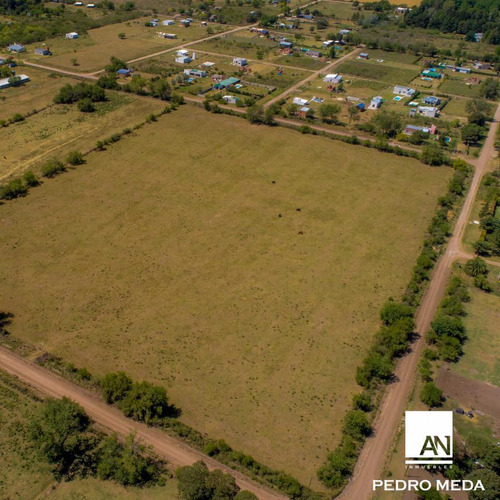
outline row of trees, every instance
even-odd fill
[[[483,181],[484,201],[480,213],[480,220],[482,232],[479,240],[475,245],[475,249],[478,254],[483,256],[500,255],[500,220],[496,215],[497,208],[500,203],[500,170],[498,170],[486,175]]]
[[[94,429],[88,416],[79,405],[67,398],[45,400],[31,422],[28,435],[43,458],[51,464],[54,475],[59,480],[68,480],[93,476],[103,479],[113,480],[123,485],[145,485],[160,484],[164,481],[162,464],[153,458],[148,450],[134,439],[134,435],[129,435],[124,443],[120,443],[116,436],[105,437]]]
[[[91,112],[95,111],[94,102],[105,102],[108,98],[104,89],[98,85],[81,82],[72,86],[71,84],[67,84],[61,87],[59,91],[54,98],[54,103],[59,104],[71,104],[77,102],[78,109],[83,112]]]

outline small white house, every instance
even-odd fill
[[[296,104],[300,106],[306,106],[304,105],[308,104],[308,100],[300,98],[301,97],[295,97],[293,100],[293,104]]]
[[[324,77],[323,81],[327,83],[331,83],[338,84],[341,82],[342,82],[343,78],[341,75],[337,74],[328,74]]]
[[[225,95],[227,96],[223,96],[223,100],[228,104],[236,104],[238,101],[239,100],[238,97],[229,95]]]
[[[79,36],[77,32],[69,32],[71,33],[66,33],[66,35],[65,35],[67,39],[77,39]]]
[[[187,56],[189,55],[189,51],[184,49],[181,49],[176,52],[177,57],[178,56]]]
[[[433,118],[439,115],[439,108],[431,106],[417,106],[417,111],[420,115]]]
[[[412,88],[404,86],[399,85],[395,85],[393,89],[393,94],[406,96],[407,97],[411,97],[416,94],[416,90]]]
[[[332,46],[335,43],[334,40],[327,40],[325,41],[324,41],[322,45],[324,47],[322,48],[327,48]]]
[[[345,35],[349,34],[351,30],[347,29],[341,29],[339,32],[340,35]]]
[[[83,6],[83,2],[79,1],[77,2],[76,2],[72,5],[77,6]]]
[[[187,64],[191,62],[191,58],[188,56],[179,56],[175,58],[175,62],[181,64]]]
[[[163,20],[162,23],[162,25],[167,26],[173,25],[176,23],[172,20]]]
[[[233,63],[231,64],[236,65],[242,67],[247,65],[247,60],[246,58],[234,57],[233,59]]]
[[[201,64],[201,66],[205,68],[210,68],[214,66],[216,64],[213,62],[207,61]]]
[[[29,78],[27,75],[21,74],[20,75],[16,75],[16,79],[15,83],[11,83],[9,82],[10,78],[0,79],[0,89],[2,89],[17,85],[21,85],[31,80]]]
[[[372,98],[370,105],[369,104],[368,109],[378,109],[381,107],[382,101],[382,97],[380,96],[374,96],[376,97]]]
[[[90,3],[85,6],[88,8],[95,8],[95,4],[91,3]]]

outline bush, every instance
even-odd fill
[[[51,159],[46,162],[43,166],[41,170],[43,176],[49,178],[55,177],[57,175],[65,171],[67,169],[61,161],[55,159]]]
[[[7,184],[0,188],[0,199],[8,200],[20,197],[25,196],[28,190],[26,186],[20,178],[17,178],[12,180]]]
[[[420,397],[421,401],[431,407],[435,407],[441,405],[443,397],[442,392],[433,382],[427,382],[422,388],[420,393]]]
[[[168,402],[166,391],[163,387],[158,386],[145,382],[134,383],[123,399],[119,403],[120,408],[126,416],[147,423],[154,419],[159,419],[168,416],[170,408]]]
[[[68,155],[66,160],[68,164],[76,165],[80,165],[84,163],[85,161],[81,152],[77,151],[71,151]]]
[[[345,416],[344,420],[343,431],[344,435],[350,436],[356,441],[363,441],[365,437],[370,436],[372,429],[367,416],[362,410],[350,410]]]
[[[103,398],[109,405],[123,400],[132,388],[132,379],[123,372],[117,372],[115,373],[110,373],[106,375],[101,379],[100,384]]]
[[[38,179],[35,174],[31,171],[27,171],[23,176],[24,183],[28,186],[30,187],[34,187],[38,185],[40,183]]]
[[[80,100],[79,100],[77,105],[78,109],[82,112],[93,112],[95,111],[95,107],[91,99],[89,98],[84,98]]]

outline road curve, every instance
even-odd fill
[[[460,248],[460,241],[482,178],[488,163],[495,154],[494,147],[495,136],[500,118],[500,104],[497,109],[480,157],[471,163],[476,167],[470,189],[465,200],[445,252],[439,260],[416,315],[416,331],[421,334],[419,340],[413,344],[411,352],[398,362],[395,373],[398,381],[387,387],[387,391],[381,405],[378,417],[374,423],[374,435],[366,441],[356,465],[352,479],[338,498],[345,500],[367,500],[372,497],[372,480],[380,479],[388,452],[389,452],[415,380],[417,366],[421,353],[425,346],[424,336],[428,329],[444,293],[453,262],[464,255]]]
[[[88,391],[22,358],[3,347],[0,347],[0,368],[13,375],[43,394],[55,398],[68,397],[80,404],[94,421],[110,431],[125,436],[134,431],[139,439],[144,443],[151,446],[158,456],[168,461],[169,465],[175,467],[190,465],[199,460],[203,460],[211,470],[220,469],[232,475],[241,489],[251,491],[262,500],[286,500],[287,497],[256,482],[237,472],[157,429],[151,428],[127,418],[117,409],[106,404],[95,395]]]

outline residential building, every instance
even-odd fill
[[[196,69],[185,69],[183,73],[187,76],[193,77],[202,78],[206,77],[206,72],[202,70]]]
[[[65,37],[68,39],[77,39],[79,36],[77,32],[68,32],[70,33],[66,33]]]
[[[294,97],[292,103],[301,106],[305,106],[309,101],[305,99],[303,99],[299,97]]]
[[[487,70],[491,69],[490,63],[482,62],[476,60],[475,62],[474,60],[474,68],[478,70]]]
[[[16,79],[17,79],[16,83],[10,83],[9,81],[11,77],[2,79],[0,79],[0,89],[2,89],[10,87],[14,85],[18,85],[23,84],[31,80],[29,78],[27,75],[21,74],[20,75],[16,75]]]
[[[176,23],[172,20],[163,20],[162,23],[162,25],[167,26],[173,25]]]
[[[235,65],[242,67],[247,65],[247,60],[246,58],[234,57],[233,60],[232,64]]]
[[[238,97],[229,95],[225,95],[227,96],[223,96],[223,100],[228,104],[237,104],[238,100],[239,100]]]
[[[192,59],[188,56],[179,56],[175,58],[175,62],[181,64],[186,64],[190,63]]]
[[[18,53],[25,52],[25,48],[23,45],[16,43],[9,45],[8,48],[9,51]]]
[[[332,83],[336,84],[340,83],[343,79],[343,77],[339,74],[328,74],[324,77],[323,81],[327,83]]]
[[[233,85],[240,83],[240,79],[234,77],[230,77],[215,84],[214,87],[216,89],[223,89],[228,88]]]
[[[368,109],[377,109],[381,107],[382,101],[383,100],[381,96],[375,96],[371,101],[369,106]]]
[[[46,56],[51,55],[49,48],[35,48],[34,53],[37,55]]]
[[[423,101],[424,103],[432,106],[439,106],[441,103],[441,99],[437,97],[433,96],[428,96],[423,99]]]
[[[430,68],[426,70],[424,70],[422,71],[422,75],[429,78],[439,79],[444,78],[444,74],[435,70],[434,68]]]
[[[305,54],[307,56],[315,58],[318,58],[322,56],[322,54],[321,52],[309,49],[309,50],[306,51]]]
[[[369,59],[369,54],[367,53],[360,53],[359,56],[362,59]]]
[[[406,86],[396,85],[393,89],[393,94],[406,96],[407,97],[411,97],[415,95],[416,94],[416,90],[412,88]]]
[[[439,115],[439,110],[437,107],[431,106],[417,106],[417,111],[420,115],[433,118]]]

